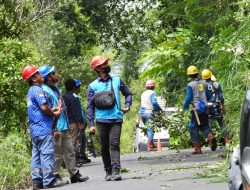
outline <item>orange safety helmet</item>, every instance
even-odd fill
[[[24,80],[28,80],[29,79],[37,72],[38,72],[38,68],[37,68],[34,66],[29,65],[25,67],[22,72],[22,76]]]
[[[97,69],[95,68],[101,65],[106,62],[110,61],[110,58],[106,58],[106,57],[99,55],[100,56],[96,56],[92,58],[91,63],[92,70],[93,70]]]
[[[145,87],[154,87],[156,84],[154,80],[147,80],[145,84]]]

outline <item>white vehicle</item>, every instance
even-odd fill
[[[140,119],[139,128],[136,128],[135,137],[135,152],[138,152],[147,151],[147,140],[148,140],[146,135],[144,135],[144,133],[141,128],[143,128],[144,125],[142,121]],[[160,132],[156,132],[154,135],[154,144],[156,147],[158,139],[160,139],[162,146],[163,147],[167,147],[169,142],[170,134],[169,136],[168,130],[166,130],[162,128]],[[171,115],[174,113],[178,112],[178,108],[174,107],[170,107],[163,109],[166,115]],[[160,104],[159,105],[162,107]]]

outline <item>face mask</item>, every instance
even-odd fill
[[[104,66],[103,70],[106,74],[110,73],[111,69],[111,67],[109,65],[105,67]]]

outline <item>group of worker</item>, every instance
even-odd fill
[[[188,83],[185,101],[182,112],[180,113],[184,114],[184,111],[188,109],[191,104],[191,118],[189,126],[190,136],[192,142],[194,147],[194,151],[193,154],[202,154],[201,147],[199,136],[199,131],[201,131],[203,136],[208,138],[209,144],[212,151],[215,151],[217,147],[217,143],[212,131],[212,126],[213,120],[217,120],[220,127],[223,132],[224,142],[227,143],[229,142],[229,138],[227,130],[225,128],[223,117],[223,112],[225,112],[224,103],[224,99],[222,93],[221,85],[217,82],[215,77],[209,69],[204,69],[201,74],[202,76],[202,80],[199,79],[199,72],[198,68],[194,66],[190,66],[187,70],[187,75],[191,78],[191,82]]]
[[[38,189],[60,187],[69,183],[69,181],[61,179],[60,172],[63,160],[70,176],[71,183],[84,182],[90,177],[81,175],[78,168],[82,163],[91,162],[86,157],[84,147],[84,138],[86,126],[86,121],[84,115],[84,111],[81,105],[79,97],[77,95],[80,91],[80,82],[75,79],[69,79],[65,81],[65,87],[66,91],[63,95],[61,91],[57,86],[58,76],[55,67],[45,66],[39,68],[29,65],[23,69],[22,74],[23,79],[29,83],[29,90],[27,94],[27,101],[28,115],[32,145],[32,179],[33,189]],[[108,63],[110,59],[103,56],[95,56],[91,61],[92,70],[98,75],[97,79],[90,84],[88,90],[88,117],[90,128],[90,132],[94,133],[96,129],[95,124],[96,123],[101,144],[101,153],[106,173],[105,180],[110,181],[112,180],[117,181],[122,179],[120,173],[120,139],[123,119],[123,115],[129,111],[132,103],[132,94],[122,80],[118,77],[111,77],[109,74],[111,69]],[[121,108],[120,97],[120,90],[125,98],[125,108]]]
[[[187,74],[192,80],[187,86],[187,90],[186,95],[185,102],[181,111],[182,116],[186,110],[188,110],[190,104],[192,106],[191,111],[191,120],[189,126],[190,137],[193,144],[194,148],[193,154],[202,154],[201,147],[199,136],[199,131],[201,131],[203,136],[208,138],[209,143],[212,151],[215,151],[217,147],[217,143],[215,138],[212,132],[212,124],[215,119],[223,132],[224,142],[226,145],[229,141],[229,136],[224,123],[223,114],[225,111],[224,104],[224,100],[221,87],[219,83],[217,82],[215,77],[209,69],[204,69],[202,72],[202,80],[199,79],[199,70],[194,66],[190,66],[187,70]],[[155,116],[158,113],[162,114],[163,112],[156,99],[156,93],[154,90],[156,84],[154,80],[148,80],[145,85],[146,90],[141,96],[141,107],[139,113],[143,124],[147,126],[147,151],[156,151],[157,149],[153,141],[154,135],[154,129],[153,124]],[[139,121],[137,119],[137,127]]]
[[[59,187],[69,183],[69,181],[61,179],[60,172],[63,160],[70,176],[70,183],[83,182],[89,179],[89,177],[80,175],[78,167],[83,163],[90,162],[85,153],[85,131],[87,124],[78,94],[80,91],[80,84],[79,80],[73,79],[66,79],[65,84],[66,92],[62,94],[61,90],[57,87],[58,77],[55,67],[45,66],[38,68],[28,65],[23,69],[22,74],[23,79],[27,81],[29,85],[29,89],[27,96],[28,117],[29,121],[32,144],[32,177],[33,189],[38,189]],[[87,95],[88,107],[87,114],[91,133],[95,133],[97,126],[101,147],[101,153],[105,171],[106,170],[105,181],[117,181],[122,179],[120,173],[120,141],[123,118],[123,115],[129,112],[132,101],[132,95],[129,89],[119,77],[110,76],[111,67],[109,65],[110,59],[103,56],[96,56],[90,61],[92,69],[97,75],[96,80],[89,84]],[[192,80],[187,86],[187,92],[185,101],[181,114],[191,106],[191,120],[189,126],[191,140],[194,146],[194,150],[193,154],[202,154],[199,136],[200,129],[204,137],[207,137],[212,151],[216,151],[217,143],[212,131],[212,123],[214,119],[217,120],[221,128],[224,132],[224,141],[229,142],[228,133],[225,128],[223,119],[224,101],[220,84],[218,83],[210,70],[206,69],[202,71],[202,80],[199,79],[199,70],[194,66],[190,66],[187,70],[187,74]],[[145,85],[146,89],[141,96],[141,105],[139,113],[142,121],[145,125],[150,125],[150,122],[154,122],[155,112],[162,113],[164,112],[157,102],[155,88],[156,84],[154,80],[148,80]],[[156,148],[153,142],[154,134],[154,127],[147,127],[147,134],[148,140],[147,145],[148,151],[155,151]],[[125,98],[125,108],[122,108],[120,100],[120,91]]]

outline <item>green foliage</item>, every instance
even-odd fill
[[[144,85],[143,81],[135,80],[133,80],[130,85],[129,88],[133,96],[133,103],[131,107],[131,109],[125,116],[124,114],[124,119],[122,128],[121,143],[121,151],[122,153],[126,153],[133,152],[134,144],[135,138],[134,140],[135,134],[135,122],[137,118],[138,116],[139,118],[140,100],[140,96],[144,89]]]
[[[180,116],[178,113],[175,113],[171,115],[159,115],[155,114],[154,122],[150,123],[146,123],[145,128],[142,128],[142,130],[145,134],[146,136],[146,129],[149,127],[153,127],[155,132],[159,132],[162,129],[167,130],[170,136],[169,144],[169,148],[172,149],[180,149],[189,148],[191,144],[190,142],[188,125],[189,121],[189,118]]]
[[[17,189],[24,189],[28,188],[31,184],[31,178],[30,173],[31,175],[30,162],[30,156],[29,151],[25,145],[25,141],[23,136],[16,134],[12,134],[0,142],[0,148],[1,152],[0,157],[0,189],[2,190]]]
[[[29,64],[33,65],[36,64],[39,59],[38,55],[28,46],[24,44],[17,40],[6,39],[2,39],[0,42],[0,73],[1,77],[0,86],[1,93],[0,98],[0,108],[1,106],[0,115],[0,132],[4,132],[6,134],[16,130],[21,131],[25,129],[27,124],[26,103],[26,99],[25,97],[27,92],[28,86],[25,81],[21,78],[21,74],[23,67]]]

